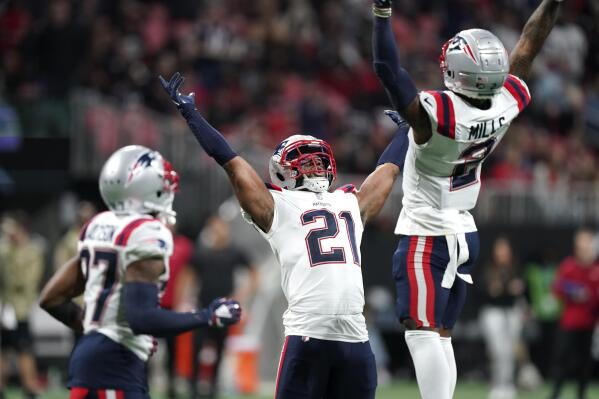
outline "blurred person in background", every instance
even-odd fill
[[[32,238],[29,228],[29,221],[26,213],[22,211],[16,211],[3,217],[1,224],[0,257],[0,302],[2,306],[2,319],[9,322],[2,323],[1,338],[2,357],[0,359],[0,398],[4,387],[5,369],[8,365],[7,352],[13,351],[17,353],[17,363],[23,389],[27,398],[35,398],[40,392],[36,364],[34,356],[34,344],[30,329],[28,318],[32,307],[36,301],[39,291],[39,284],[44,270],[44,247]]]
[[[525,282],[520,275],[519,264],[513,253],[512,246],[506,237],[500,237],[494,242],[491,260],[484,265],[481,278],[477,279],[481,293],[481,302],[483,306],[480,312],[479,320],[491,364],[491,377],[492,385],[489,395],[489,399],[512,399],[516,397],[516,391],[514,382],[516,359],[516,349],[520,339],[522,328],[522,314],[519,305],[524,298],[525,288]]]
[[[190,310],[181,306],[182,292],[181,288],[182,284],[181,277],[185,274],[181,272],[189,267],[193,252],[193,244],[191,240],[182,234],[178,233],[176,225],[168,225],[173,235],[173,253],[169,259],[170,273],[170,277],[163,295],[160,301],[160,305],[163,309],[183,311]],[[175,398],[175,363],[177,351],[176,342],[176,336],[171,336],[165,337],[167,352],[167,397],[170,399]],[[215,296],[203,303],[210,303],[210,301],[219,296]]]
[[[181,279],[183,293],[195,291],[198,295],[197,300],[200,305],[208,303],[215,297],[230,297],[234,298],[247,308],[247,302],[256,291],[258,287],[258,273],[248,257],[243,251],[232,245],[230,227],[228,222],[218,216],[212,216],[200,233],[198,246],[191,262],[192,266]],[[225,340],[228,334],[228,329],[209,328],[194,333],[194,348],[192,352],[192,373],[190,381],[191,398],[199,397],[215,397],[218,391],[217,387],[219,372],[219,368],[225,345]],[[207,384],[201,384],[198,390],[198,373],[202,359],[201,352],[211,346],[215,353],[208,379]],[[236,286],[235,282],[236,272],[242,270],[248,271],[247,278],[243,283]]]
[[[554,348],[554,384],[550,399],[558,399],[565,381],[571,374],[575,375],[578,383],[577,394],[577,399],[587,399],[586,391],[591,371],[591,348],[593,332],[598,320],[599,304],[599,263],[597,259],[597,248],[594,238],[594,232],[588,228],[581,228],[574,235],[574,255],[563,260],[559,267],[556,279],[553,285],[553,291],[563,303],[563,310],[560,320]]]
[[[91,203],[87,201],[82,201],[78,203],[76,219],[64,234],[56,245],[53,258],[55,271],[57,270],[70,259],[78,254],[78,249],[79,235],[83,226],[94,216],[97,211],[95,206]]]

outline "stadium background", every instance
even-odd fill
[[[282,338],[280,316],[286,305],[280,291],[278,270],[266,244],[241,221],[225,174],[199,147],[156,80],[159,74],[168,77],[177,70],[187,77],[185,89],[196,93],[198,108],[267,179],[267,161],[276,143],[291,133],[306,132],[331,142],[341,174],[339,181],[359,184],[371,169],[393,133],[393,126],[381,113],[389,104],[371,68],[370,3],[366,0],[311,1],[307,0],[139,1],[12,0],[0,2],[1,95],[0,100],[0,211],[25,210],[30,216],[35,239],[45,247],[45,279],[53,272],[53,247],[76,218],[77,201],[87,200],[103,208],[97,190],[97,175],[105,159],[114,149],[127,144],[142,144],[162,151],[181,175],[181,190],[175,202],[181,232],[195,241],[209,215],[218,214],[232,223],[234,243],[249,252],[261,275],[260,289],[248,309],[249,315],[240,345],[258,353],[256,371],[265,388],[273,381]],[[488,262],[495,237],[509,237],[521,272],[534,286],[534,270],[550,275],[559,261],[571,253],[573,232],[580,224],[596,226],[599,219],[599,41],[599,3],[591,0],[567,0],[559,21],[537,60],[529,83],[534,101],[483,167],[484,185],[474,213],[481,232],[480,268]],[[537,0],[468,0],[426,1],[398,0],[393,22],[405,66],[423,89],[442,87],[437,61],[441,44],[458,30],[471,27],[489,28],[511,49]],[[391,231],[401,206],[401,185],[397,183],[381,217],[366,230],[362,247],[370,329],[377,332],[386,349],[388,373],[394,387],[414,387],[409,357],[392,311],[391,256],[397,242]],[[490,371],[478,322],[480,306],[474,290],[454,338],[461,381],[474,380],[473,397],[481,397]],[[529,288],[523,340],[532,361],[546,379],[551,357],[551,337],[560,310],[542,312],[553,300],[548,290],[534,296]],[[52,390],[60,386],[71,337],[35,308],[30,319],[37,336],[36,349],[41,376]],[[236,391],[235,372],[223,373],[225,392]],[[161,390],[161,373],[154,372],[152,382]],[[234,344],[227,357],[236,362]],[[589,397],[599,398],[596,385]]]

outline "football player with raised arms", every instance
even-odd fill
[[[81,231],[79,241],[79,256],[69,261],[51,278],[42,291],[39,304],[55,318],[74,330],[83,334],[73,350],[69,365],[70,399],[149,399],[146,369],[148,359],[155,349],[154,337],[172,335],[210,325],[222,326],[235,323],[239,320],[241,310],[237,301],[225,298],[215,299],[207,308],[192,312],[178,313],[159,308],[159,297],[169,278],[169,261],[173,248],[172,234],[165,224],[175,224],[175,215],[172,206],[179,179],[169,162],[157,152],[141,146],[133,145],[119,149],[108,159],[101,172],[99,182],[100,193],[109,210],[94,216]],[[80,294],[84,297],[85,311],[71,300]]]
[[[360,246],[364,223],[370,221],[381,209],[400,170],[407,147],[407,126],[402,125],[379,160],[377,169],[369,175],[358,192],[352,185],[330,192],[329,188],[336,175],[336,165],[330,146],[324,141],[308,135],[293,135],[281,142],[270,159],[269,168],[272,183],[265,184],[252,167],[232,150],[222,135],[205,120],[196,109],[193,94],[183,96],[179,91],[184,79],[177,72],[168,83],[161,77],[161,82],[201,145],[226,171],[246,218],[270,244],[282,269],[282,288],[289,305],[282,319],[286,337],[279,364],[275,399],[348,398],[363,399],[374,398],[377,381],[375,364],[363,315],[364,300]]]
[[[405,337],[415,368],[420,391],[423,399],[445,399],[453,397],[457,372],[451,340],[451,331],[465,303],[467,285],[472,283],[470,272],[479,252],[477,228],[469,211],[475,206],[480,188],[481,165],[503,137],[513,121],[530,103],[530,92],[525,82],[533,61],[553,27],[560,5],[559,0],[543,0],[529,19],[517,44],[509,56],[501,41],[489,31],[478,29],[462,30],[442,46],[440,62],[446,90],[418,92],[409,74],[402,68],[391,27],[392,4],[390,0],[373,0],[373,44],[374,68],[395,109],[410,124],[409,145],[403,172],[403,207],[394,233],[402,236],[393,258],[393,273],[397,290],[396,314],[407,329]]]

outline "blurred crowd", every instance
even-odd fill
[[[105,136],[118,125],[124,125],[140,143],[160,132],[152,115],[171,118],[177,115],[157,82],[157,75],[169,76],[179,70],[187,77],[185,89],[196,93],[199,109],[230,138],[272,148],[279,140],[295,132],[306,132],[332,141],[341,171],[368,173],[388,139],[381,110],[389,104],[371,68],[371,20],[368,0],[269,0],[177,1],[105,0],[11,0],[3,3],[0,16],[1,81],[3,85],[3,134],[68,137],[82,132],[71,132],[71,119],[77,117],[86,120],[85,129]],[[486,169],[486,174],[500,181],[526,185],[533,182],[550,185],[573,181],[598,181],[599,116],[599,43],[591,39],[599,35],[599,4],[590,0],[568,0],[528,83],[533,95],[533,105],[518,121]],[[404,64],[421,89],[442,88],[438,60],[441,44],[461,29],[473,27],[489,28],[501,38],[509,51],[514,45],[537,0],[462,0],[434,1],[396,0],[394,27]],[[78,89],[116,103],[121,111],[116,120],[103,117],[102,109],[75,109],[72,94]],[[85,114],[73,115],[74,109]]]

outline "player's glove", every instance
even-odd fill
[[[392,0],[373,0],[373,14],[376,16],[383,18],[387,18],[391,16],[392,12]]]
[[[231,325],[239,322],[241,315],[241,307],[238,301],[228,298],[217,298],[209,305],[207,310],[210,314],[209,325],[220,327]]]
[[[185,79],[179,72],[176,72],[171,78],[168,82],[160,75],[159,78],[161,84],[170,97],[177,107],[180,107],[185,104],[191,104],[195,107],[195,95],[193,92],[188,94],[189,95],[184,95],[179,92],[179,89],[182,85]]]
[[[395,123],[400,127],[401,127],[407,124],[407,123],[400,115],[397,111],[389,110],[385,110],[384,113]]]

